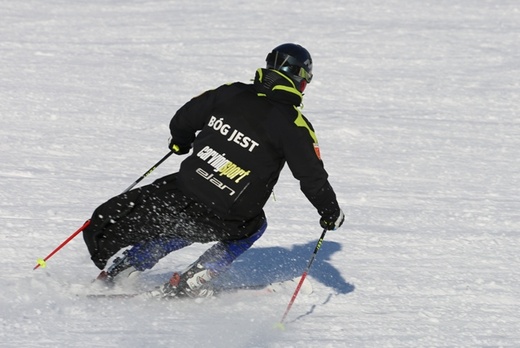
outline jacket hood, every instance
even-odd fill
[[[254,86],[258,94],[265,96],[270,99],[287,104],[298,106],[302,103],[303,94],[297,90],[293,81],[282,73],[275,70],[259,68],[256,72],[254,82]]]

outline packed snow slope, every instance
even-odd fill
[[[193,0],[70,1],[0,1],[0,258],[0,347],[12,347],[520,347],[520,3],[516,0],[445,0],[291,1]],[[201,303],[86,299],[97,272],[79,235],[48,261],[47,267],[33,271],[33,266],[81,226],[99,204],[124,190],[167,152],[168,122],[176,110],[194,95],[228,82],[250,80],[273,46],[294,41],[308,47],[314,59],[314,78],[306,91],[304,113],[315,125],[324,162],[347,218],[342,229],[328,233],[309,275],[315,289],[312,294],[298,297],[289,314],[285,331],[275,330],[293,291],[268,296],[232,295]],[[270,226],[262,239],[236,262],[226,279],[231,284],[257,284],[301,275],[321,232],[317,214],[301,193],[289,170],[285,170],[266,209]],[[132,288],[153,288],[193,261],[209,245],[197,245],[167,256],[153,269],[142,274]],[[162,164],[143,184],[177,170],[182,158],[175,157]]]

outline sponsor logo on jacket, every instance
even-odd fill
[[[216,178],[217,175],[226,177],[236,184],[240,184],[241,180],[250,175],[251,171],[242,168],[225,157],[225,154],[221,154],[215,150],[208,146],[206,146],[196,154],[198,157],[203,160],[213,168],[213,173],[209,173],[205,170],[198,168],[195,172],[222,190],[229,190],[231,196],[235,194],[234,190]]]
[[[313,144],[316,155],[318,158],[319,159],[321,160],[321,155],[319,145],[318,143],[315,143]]]
[[[232,129],[230,125],[224,122],[223,118],[216,119],[218,118],[211,116],[209,121],[208,126],[221,133],[222,135],[227,137],[227,141],[233,142],[237,144],[251,152],[260,144],[255,140],[236,129]]]
[[[213,173],[209,173],[201,168],[197,168],[195,172],[203,178],[207,180],[209,182],[223,191],[229,192],[229,196],[233,196],[235,194],[235,190],[234,190],[227,185],[226,185],[221,181],[217,179]]]

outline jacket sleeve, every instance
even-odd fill
[[[209,90],[196,97],[195,97],[182,106],[175,114],[171,120],[169,125],[171,137],[172,137],[171,141],[183,148],[191,148],[197,132],[202,129],[210,116],[214,104],[215,96],[217,92],[216,90]]]
[[[285,133],[283,139],[284,154],[288,165],[293,175],[300,183],[301,190],[321,216],[327,216],[335,213],[340,209],[336,197],[336,195],[328,180],[328,174],[325,169],[322,161],[320,157],[318,143],[312,124],[299,112],[294,124],[289,125],[290,131]]]

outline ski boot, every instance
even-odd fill
[[[174,297],[179,298],[208,298],[213,296],[214,291],[210,281],[216,277],[216,273],[208,269],[199,263],[192,266],[186,271],[181,274],[175,272],[167,283],[161,286],[156,294],[157,295],[163,298],[170,298]]]
[[[141,272],[129,263],[126,250],[121,257],[117,257],[112,263],[112,264],[106,271],[104,270],[99,274],[95,281],[103,284],[108,287],[113,287],[115,283],[120,282],[125,282],[126,280],[133,279],[138,276]]]

